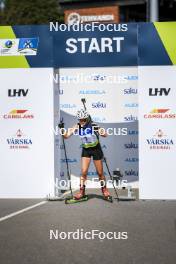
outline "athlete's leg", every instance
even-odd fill
[[[103,171],[103,164],[102,160],[94,160],[94,164],[96,168],[99,178],[99,179],[101,186],[102,192],[105,198],[107,198],[111,195],[110,194],[106,186],[106,181]]]
[[[82,174],[80,178],[80,184],[81,186],[85,185],[85,181],[87,180],[87,175],[91,159],[92,158],[86,157],[82,157],[81,160],[81,172]]]
[[[81,199],[85,194],[85,182],[87,179],[87,174],[89,167],[91,159],[92,158],[86,157],[82,157],[81,160],[81,172],[82,174],[80,178],[80,192],[78,193],[74,196],[76,200],[77,199]]]
[[[105,185],[105,177],[103,171],[103,164],[102,160],[93,160],[94,162],[95,167],[98,175],[99,176],[99,180],[103,182],[103,180]]]

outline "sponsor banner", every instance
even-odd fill
[[[100,24],[95,21],[95,26],[92,32],[88,26],[87,32],[84,27],[79,30],[79,28],[74,30],[66,27],[69,25],[54,23],[50,25],[12,26],[0,26],[0,68],[19,68],[42,67],[52,67],[56,68],[67,67],[92,67],[125,66],[150,65],[176,65],[175,45],[175,41],[173,37],[176,32],[176,22],[137,23],[121,24]],[[152,37],[152,42],[147,40]],[[81,23],[77,25],[89,25]]]
[[[0,56],[19,56],[23,55],[28,56],[36,56],[38,47],[39,38],[21,38],[19,39],[0,39]]]
[[[156,109],[152,109],[149,114],[144,114],[144,118],[147,119],[175,119],[176,117],[176,113],[173,113],[171,109],[163,108],[154,108]]]
[[[114,66],[136,66],[138,61],[137,38],[137,24],[133,23],[128,24],[119,25],[119,31],[109,31],[105,29],[104,31],[100,31],[99,29],[95,28],[95,30],[90,32],[85,30],[79,31],[63,31],[65,32],[57,31],[53,32],[54,40],[54,67],[91,67]]]
[[[102,7],[88,8],[75,9],[67,10],[64,11],[65,17],[65,23],[71,24],[80,23],[100,22],[118,23],[119,21],[119,7],[117,6],[106,6],[106,8]]]
[[[12,137],[7,138],[7,143],[10,149],[20,150],[23,149],[28,149],[32,146],[33,142],[32,144],[32,139],[30,138],[25,134],[24,134],[22,130],[18,129],[14,135],[12,135]]]
[[[17,98],[22,97],[20,98],[26,97],[29,91],[29,89],[15,89],[11,88],[13,89],[8,89],[8,97],[19,97]]]
[[[54,123],[53,84],[50,77],[53,73],[52,69],[47,68],[45,69],[0,69],[1,94],[0,99],[0,128],[1,132],[0,137],[1,146],[0,151],[1,160],[0,173],[4,177],[0,177],[0,198],[45,198],[49,193],[54,194],[54,138],[52,129]]]
[[[84,68],[72,69],[71,76],[69,69],[60,69],[60,87],[63,91],[62,97],[60,95],[61,116],[63,117],[66,128],[74,125],[77,121],[75,116],[78,109],[83,108],[81,101],[81,98],[86,98],[86,105],[94,121],[104,128],[112,128],[116,131],[114,135],[110,135],[105,139],[100,137],[102,148],[108,160],[111,170],[120,169],[126,180],[133,183],[138,181],[138,125],[137,121],[138,109],[137,105],[138,103],[137,79],[138,81],[137,69],[134,67],[113,67],[109,68]],[[73,136],[66,142],[69,154],[69,161],[72,174],[78,177],[80,176],[80,166],[81,162],[80,157],[81,152],[80,139],[78,136]],[[61,160],[62,179],[66,176],[66,167],[63,149],[61,144],[60,148],[62,157]],[[91,163],[88,177],[93,178],[97,176],[95,169],[92,163]],[[109,176],[104,163],[104,171],[107,177]]]
[[[146,139],[146,142],[150,149],[159,150],[170,150],[173,146],[174,148],[174,142],[172,138],[171,138],[162,131],[164,130],[159,129],[154,135]]]
[[[142,66],[138,68],[139,80],[139,132],[140,130],[139,139],[139,158],[140,156],[139,168],[140,182],[139,180],[140,199],[176,199],[175,184],[176,186],[175,174],[173,173],[176,169],[175,157],[176,153],[175,143],[176,141],[176,126],[175,122],[176,112],[175,106],[176,96],[176,90],[175,86],[176,80],[176,66]]]
[[[29,24],[25,26],[0,26],[0,68],[34,68],[39,67],[37,68],[43,67],[47,68],[49,67],[53,67],[53,38],[49,30],[49,25],[34,25],[30,26]]]
[[[175,65],[176,63],[176,56],[175,49],[176,41],[174,37],[176,33],[176,22],[157,22],[153,23],[139,23],[138,26],[138,37],[139,65],[146,65],[150,66],[151,65]],[[153,39],[150,42],[149,39]]]
[[[100,67],[96,68],[79,68],[70,70],[68,69],[60,69],[57,75],[54,76],[54,80],[60,84],[60,89],[63,91],[60,97],[60,108],[68,114],[75,115],[78,109],[82,108],[81,98],[86,98],[87,102],[87,106],[92,117],[95,122],[111,123],[120,122],[132,122],[137,121],[138,111],[138,93],[137,84],[138,76],[136,67],[111,67],[107,68]]]
[[[17,119],[33,119],[34,117],[34,115],[29,113],[31,112],[29,110],[15,109],[14,109],[12,110],[8,113],[3,115],[3,118],[6,119],[14,119],[12,120]]]

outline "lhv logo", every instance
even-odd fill
[[[149,88],[149,96],[164,96],[162,95],[167,96],[168,96],[170,92],[171,88]]]
[[[26,97],[28,93],[29,90],[28,89],[24,90],[26,89],[8,89],[8,97]]]

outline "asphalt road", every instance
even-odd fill
[[[112,204],[101,199],[99,191],[92,190],[96,195],[86,202],[79,203],[72,205],[65,205],[64,202],[50,202],[0,222],[0,264],[14,264],[18,263],[27,264],[57,264],[80,264],[85,263],[118,264],[176,264],[176,201],[157,201],[115,202]],[[128,232],[128,239],[114,239],[110,240],[97,238],[92,240],[81,239],[79,240],[69,239],[50,239],[50,230],[62,232],[71,232],[78,229],[86,231],[97,230],[105,232]],[[0,219],[4,216],[42,201],[40,200],[0,200]]]

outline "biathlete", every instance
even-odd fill
[[[101,184],[101,188],[103,196],[107,201],[111,197],[109,192],[106,186],[106,181],[105,177],[103,173],[103,163],[102,161],[103,157],[103,153],[100,145],[99,138],[99,134],[103,137],[107,137],[107,133],[101,128],[96,125],[97,124],[90,123],[89,119],[89,115],[87,111],[83,109],[82,109],[77,112],[77,115],[78,123],[71,128],[64,132],[64,138],[67,139],[74,134],[74,133],[79,135],[82,141],[82,145],[81,166],[81,170],[82,174],[80,178],[80,190],[79,192],[75,194],[74,199],[79,200],[80,200],[85,197],[85,186],[87,178],[87,175],[89,167],[91,161],[91,157],[93,157],[93,161]]]

